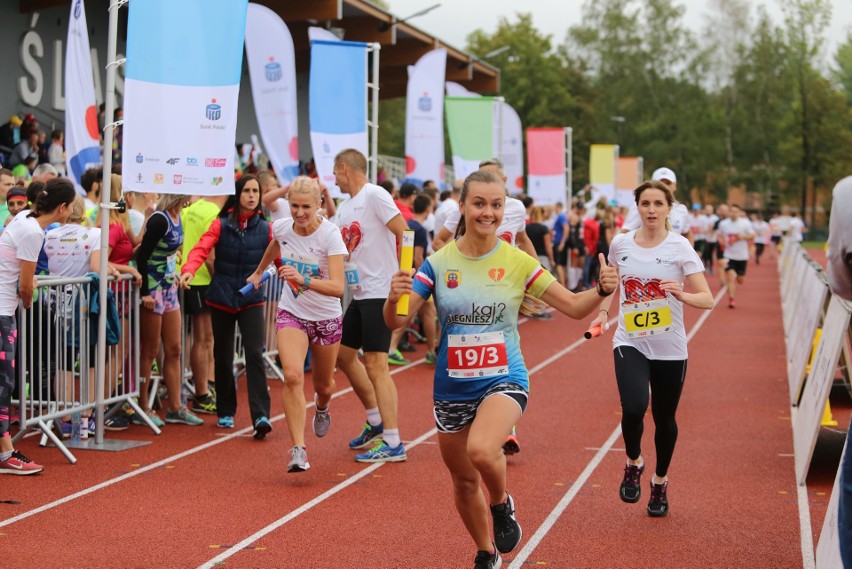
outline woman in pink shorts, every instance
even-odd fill
[[[269,245],[257,269],[247,280],[257,286],[266,267],[280,255],[282,265],[278,274],[287,281],[282,290],[276,322],[279,355],[282,362],[285,381],[283,404],[293,446],[287,472],[301,472],[309,469],[304,438],[306,408],[303,365],[309,346],[312,354],[313,381],[316,406],[312,429],[317,437],[326,436],[330,426],[329,404],[335,388],[333,374],[341,337],[342,310],[340,300],[345,287],[344,256],[348,253],[338,227],[318,214],[321,204],[319,183],[311,178],[300,176],[291,183],[289,193],[290,217],[275,221],[272,228],[274,239]]]

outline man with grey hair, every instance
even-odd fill
[[[32,181],[46,182],[51,179],[55,178],[59,176],[57,169],[51,163],[42,163],[33,170],[32,177]]]

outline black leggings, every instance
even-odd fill
[[[644,417],[649,401],[649,382],[653,398],[651,402],[652,413],[656,428],[655,435],[655,443],[657,459],[656,474],[661,478],[666,476],[672,457],[678,433],[675,415],[683,387],[688,360],[649,360],[636,349],[628,346],[619,346],[614,351],[615,369],[622,409],[622,431],[628,458],[635,460],[641,456],[641,441],[644,424]]]

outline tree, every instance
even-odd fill
[[[845,42],[839,47],[835,55],[835,61],[837,68],[835,71],[835,77],[842,86],[845,91],[846,98],[848,106],[852,106],[852,30],[847,35]]]

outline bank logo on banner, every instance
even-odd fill
[[[282,69],[281,64],[274,61],[274,56],[269,56],[269,62],[264,67],[266,80],[270,82],[275,82],[280,81],[283,77],[283,73]]]
[[[127,179],[126,190],[203,195],[233,194],[234,188],[234,151],[236,139],[237,110],[248,0],[147,0],[129,3],[124,109],[123,170]]]
[[[419,98],[418,103],[418,108],[422,111],[426,113],[430,112],[432,109],[432,98],[428,96],[428,92],[423,94],[423,96]]]

